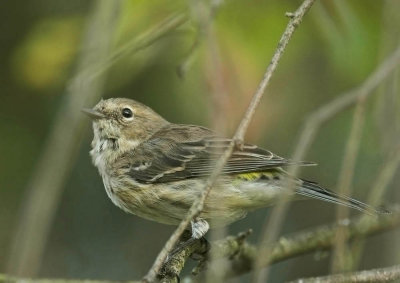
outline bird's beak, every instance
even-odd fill
[[[89,108],[83,108],[81,111],[86,114],[91,118],[94,119],[98,119],[105,118],[106,116],[100,112]]]

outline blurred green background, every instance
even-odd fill
[[[212,36],[199,33],[202,23],[202,7],[207,10],[208,4],[200,5],[195,1],[150,0],[144,1],[125,0],[120,2],[111,44],[113,50],[159,24],[173,13],[183,13],[189,16],[188,21],[147,47],[116,61],[105,75],[103,97],[129,97],[148,105],[172,122],[198,124],[214,128],[224,123],[226,135],[232,135],[262,77],[287,22],[285,12],[295,10],[302,1],[274,0],[226,0],[215,10],[215,16],[205,21],[212,27]],[[55,116],[66,100],[67,86],[76,70],[89,16],[95,6],[95,1],[16,0],[3,2],[0,11],[0,96],[0,273],[6,272],[12,242],[29,184],[54,123]],[[397,13],[400,9],[400,2],[395,0],[327,0],[317,1],[296,32],[283,57],[247,133],[246,140],[269,149],[282,156],[291,157],[304,121],[309,113],[346,91],[359,85],[399,44],[400,22]],[[109,201],[100,178],[88,155],[92,133],[89,122],[85,120],[85,136],[76,140],[79,150],[65,181],[62,194],[45,248],[43,262],[37,277],[112,279],[136,279],[144,275],[173,228],[125,214]],[[362,200],[366,200],[372,184],[387,155],[399,140],[399,74],[398,70],[377,91],[367,103],[366,121],[355,172],[353,195]],[[329,188],[335,189],[354,110],[348,109],[322,128],[306,159],[317,162],[319,166],[303,170],[302,175]],[[335,206],[317,201],[294,202],[282,229],[284,234],[334,221]],[[399,232],[393,231],[369,238],[360,268],[365,269],[399,263]],[[311,254],[276,264],[272,268],[272,282],[279,282],[300,277],[320,275],[329,273],[330,257],[317,257]],[[269,207],[252,213],[246,218],[228,227],[230,234],[253,227],[255,231],[249,241],[256,242]],[[386,204],[399,201],[400,174],[396,175],[385,193]],[[176,71],[184,62],[189,62],[183,78]],[[192,53],[190,51],[196,39],[200,42]],[[82,115],[77,108],[75,115]],[[223,81],[215,83],[217,77]]]

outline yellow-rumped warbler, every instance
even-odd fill
[[[232,141],[227,138],[220,137],[210,130],[200,126],[176,124],[170,123],[145,105],[129,99],[121,98],[102,100],[92,109],[83,109],[93,120],[94,136],[91,153],[93,162],[102,177],[106,191],[113,203],[125,211],[157,222],[176,225],[183,219],[194,201],[199,195],[207,178],[214,169],[213,165]],[[289,160],[278,156],[269,151],[246,143],[241,150],[235,150],[228,161],[205,203],[204,209],[196,220],[192,222],[192,237],[201,238],[209,228],[208,221],[212,225],[226,225],[245,216],[248,211],[272,204],[285,189],[289,175],[281,168],[295,164]],[[312,182],[295,178],[296,187],[294,191],[297,194],[343,205],[366,212],[378,212],[378,210],[357,200],[344,196],[340,196]],[[296,165],[311,165],[307,162],[301,162]]]

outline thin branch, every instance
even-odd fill
[[[306,231],[298,232],[292,235],[282,237],[273,245],[271,257],[271,263],[276,263],[311,252],[330,249],[333,245],[338,224],[320,226]],[[226,276],[232,277],[241,275],[250,271],[255,267],[256,258],[259,257],[259,249],[256,245],[249,244],[246,240],[251,231],[249,231],[233,236],[229,236],[224,239],[211,243],[211,248],[214,252],[216,260],[221,259],[229,259],[229,272]],[[369,236],[386,231],[392,230],[400,227],[400,205],[391,207],[392,214],[383,215],[380,217],[369,217],[367,220],[362,217],[356,217],[340,224],[348,226],[350,239]],[[194,241],[191,245],[187,246],[174,256],[164,267],[164,269],[159,278],[163,282],[176,282],[176,276],[181,272],[186,261],[192,253],[198,253],[203,254],[205,251],[205,246],[199,241]],[[23,282],[42,283],[54,282],[61,283],[65,282],[72,283],[110,283],[111,281],[50,279],[24,279],[0,274],[0,283],[6,282],[11,283],[25,281]],[[195,272],[200,273],[203,269],[195,268]]]
[[[400,146],[395,151],[391,152],[387,161],[381,170],[371,190],[370,194],[368,198],[368,203],[369,203],[375,206],[379,204],[382,200],[385,189],[393,179],[394,176],[399,167],[400,163]]]
[[[139,281],[118,281],[102,280],[72,279],[56,279],[50,278],[46,279],[28,278],[22,278],[0,274],[0,283],[142,283]]]
[[[218,274],[221,267],[220,261],[222,261],[224,265],[224,273],[218,275],[223,276],[218,278],[221,282],[225,282],[226,273],[229,271],[230,263],[228,262],[235,257],[240,255],[246,248],[252,246],[245,241],[251,235],[253,231],[251,229],[247,231],[239,233],[237,236],[229,236],[217,241],[212,242],[210,250],[211,254],[211,259],[209,256],[207,262],[207,272],[206,276],[209,276],[209,274]],[[193,269],[192,274],[197,275],[204,270],[205,265],[202,261]]]
[[[195,38],[187,54],[181,63],[176,68],[178,76],[181,78],[184,78],[195,60],[199,50],[205,38],[210,34],[210,30],[213,23],[218,10],[223,3],[223,1],[218,0],[214,0],[209,3],[206,1],[201,1],[192,0],[190,3],[190,7],[192,18],[197,25],[197,33]]]
[[[117,21],[120,1],[99,0],[95,2],[94,10],[89,20],[83,44],[82,52],[80,56],[78,70],[67,87],[64,102],[56,116],[53,128],[50,133],[43,151],[28,185],[26,198],[22,205],[19,221],[13,241],[8,264],[8,270],[13,274],[29,276],[34,276],[40,267],[43,253],[54,217],[61,195],[64,182],[76,156],[84,130],[84,118],[79,112],[84,105],[98,99],[102,94],[104,78],[88,80],[88,72],[84,72],[106,59],[110,49],[115,25]]]
[[[244,116],[233,137],[234,142],[232,142],[218,161],[213,172],[206,182],[201,194],[197,201],[194,202],[185,218],[171,236],[157,257],[153,265],[143,279],[152,283],[155,279],[157,274],[160,270],[163,263],[168,254],[176,244],[184,231],[189,224],[191,220],[195,218],[203,209],[205,200],[218,177],[222,171],[226,163],[231,155],[235,145],[243,143],[243,139],[249,124],[262,97],[269,83],[270,79],[276,68],[279,61],[282,56],[287,45],[297,27],[301,22],[303,17],[310,8],[315,0],[305,0],[296,12],[292,19],[289,22],[278,44],[277,48],[258,88],[254,95]]]
[[[290,282],[293,283],[349,283],[372,282],[376,283],[381,282],[392,282],[400,278],[400,264],[395,266],[375,269],[350,273],[338,274],[322,277],[300,279]]]
[[[203,240],[200,239],[193,241],[188,245],[187,245],[177,253],[172,256],[164,265],[161,271],[158,275],[159,281],[163,283],[177,283],[178,281],[179,275],[183,269],[186,262],[192,254],[197,254],[205,259],[204,255],[208,252],[208,248],[207,244],[203,242]]]
[[[315,0],[305,0],[302,4],[293,14],[278,44],[278,46],[273,56],[270,64],[267,69],[261,82],[239,126],[235,135],[235,138],[240,142],[242,141],[251,119],[262,96],[279,61],[288,43],[297,27],[300,25],[304,16],[312,6]]]
[[[393,179],[398,168],[400,164],[400,146],[394,153],[390,154],[389,158],[384,164],[380,171],[372,188],[368,199],[368,203],[375,206],[379,204],[379,203],[383,197],[383,193],[389,184]],[[365,243],[365,239],[356,239],[352,246],[352,250],[353,266],[357,266],[361,258],[363,248]]]
[[[122,58],[126,58],[129,54],[133,54],[151,45],[158,40],[162,38],[188,21],[187,15],[183,13],[176,13],[171,15],[161,22],[154,27],[136,37],[133,38],[129,41],[115,50],[111,54],[105,61],[100,63],[94,67],[91,74],[91,78],[94,78],[100,75]]]
[[[276,220],[271,218],[272,220],[270,224],[268,224],[268,235],[267,233],[267,229],[264,229],[262,240],[262,245],[263,249],[256,265],[258,267],[263,265],[263,262],[268,262],[268,244],[277,238],[279,229],[278,228],[280,224],[278,218]],[[305,0],[295,13],[291,13],[288,15],[292,20],[289,22],[287,30],[292,29],[294,30],[300,23],[302,19],[305,14],[311,7],[315,1],[309,1]],[[254,278],[254,282],[266,282],[268,275],[268,270],[266,269],[262,270],[256,267]],[[280,205],[274,211],[275,213],[283,215],[284,210],[281,212],[279,211],[285,208],[282,201]],[[281,199],[286,199],[290,197],[284,194]],[[294,187],[294,184],[290,185],[290,183],[288,187]]]
[[[362,136],[362,130],[365,118],[365,99],[360,99],[358,102],[354,112],[352,125],[349,137],[347,142],[337,187],[337,194],[351,196],[351,186],[354,174],[356,161]],[[339,227],[336,234],[336,242],[332,259],[332,273],[347,271],[350,266],[349,261],[351,258],[350,253],[346,247],[347,233],[347,227]],[[339,205],[337,208],[336,218],[338,222],[349,217],[349,207]]]
[[[400,61],[400,45],[360,86],[355,89],[341,95],[337,98],[318,109],[310,115],[304,124],[300,137],[293,154],[292,160],[297,161],[302,160],[308,151],[315,138],[316,134],[321,126],[349,107],[353,105],[360,99],[366,99],[372,94],[374,89],[395,70]],[[270,250],[270,245],[274,242],[278,235],[289,205],[289,201],[291,198],[291,194],[282,194],[277,204],[273,209],[265,226],[262,239],[264,249],[262,255],[259,259],[259,266],[266,266],[269,260]],[[300,169],[298,166],[292,166],[288,173],[293,176],[298,176]],[[294,190],[295,184],[291,181],[288,185],[288,191]],[[264,272],[267,273],[266,269]]]
[[[207,82],[209,86],[210,92],[209,96],[211,113],[213,124],[213,128],[219,133],[226,135],[227,131],[227,117],[229,116],[230,102],[226,81],[225,74],[221,60],[221,53],[217,35],[213,24],[218,10],[223,1],[219,0],[211,0],[209,4],[207,17],[199,15],[199,28],[203,28],[203,34],[206,50],[206,66]],[[214,260],[215,256],[214,251],[216,249],[211,249],[207,256],[207,266],[211,265],[217,267],[214,269],[207,268],[205,278],[205,283],[214,283],[225,282],[224,277],[226,271],[227,259],[216,261]],[[226,226],[221,228],[212,230],[209,234],[209,240],[213,242],[218,239],[223,239],[228,235]],[[195,0],[191,3],[193,12],[201,2],[204,6],[205,1],[199,1]],[[204,263],[205,261],[200,261]]]
[[[281,237],[271,245],[270,250],[269,264],[279,262],[288,259],[304,254],[316,251],[331,249],[335,241],[335,235],[339,225],[346,225],[348,228],[348,235],[350,240],[355,238],[367,236],[400,227],[400,206],[391,207],[393,213],[379,217],[368,217],[368,220],[362,217],[357,217],[343,221],[339,224],[324,225],[304,232],[298,232],[291,236],[285,236]],[[256,262],[260,255],[260,248],[250,245],[245,244],[238,256],[231,261],[230,273],[227,274],[227,277],[231,277],[241,275],[261,266],[256,266]],[[269,263],[265,263],[266,267]]]

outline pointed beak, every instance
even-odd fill
[[[89,108],[83,108],[81,111],[86,114],[91,118],[95,120],[97,119],[106,118],[106,116],[100,112]]]

